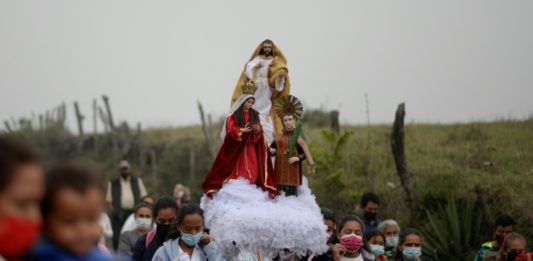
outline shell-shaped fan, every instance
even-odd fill
[[[292,114],[296,119],[300,119],[303,115],[304,110],[301,101],[296,97],[292,95],[288,95],[280,98],[278,100],[275,105],[275,111],[278,116],[281,117],[286,114]]]

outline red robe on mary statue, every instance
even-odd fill
[[[258,131],[245,132],[236,122],[233,114],[226,119],[226,136],[210,171],[202,184],[203,191],[208,195],[221,189],[223,185],[227,182],[241,178],[248,180],[250,184],[254,184],[266,191],[272,196],[276,196],[277,192],[273,167],[270,158],[269,148],[265,141],[262,128]],[[244,115],[245,122],[249,125],[249,112],[245,110]]]

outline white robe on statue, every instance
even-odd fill
[[[261,124],[263,128],[265,137],[270,145],[273,141],[274,133],[273,121],[271,111],[272,104],[271,99],[273,94],[272,90],[279,92],[283,91],[285,83],[284,77],[280,79],[279,89],[275,89],[275,86],[270,87],[268,83],[268,73],[270,65],[274,59],[268,59],[258,56],[246,65],[246,70],[245,72],[248,79],[254,79],[253,71],[260,62],[263,62],[263,67],[257,68],[255,78],[255,84],[257,89],[254,95],[256,99],[253,108],[254,109],[259,112]]]

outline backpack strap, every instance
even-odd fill
[[[151,229],[153,230],[150,230],[147,234],[145,245],[145,248],[148,248],[150,244],[153,240],[156,234],[156,229]]]

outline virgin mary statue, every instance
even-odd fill
[[[255,96],[247,94],[239,97],[232,107],[229,114],[226,119],[221,135],[224,137],[224,141],[219,151],[210,171],[207,175],[202,185],[206,195],[211,196],[211,194],[220,190],[223,184],[240,179],[247,180],[250,184],[254,184],[266,191],[273,197],[277,194],[273,168],[269,153],[269,149],[265,140],[262,127],[259,118],[259,113],[252,108],[255,101]]]

